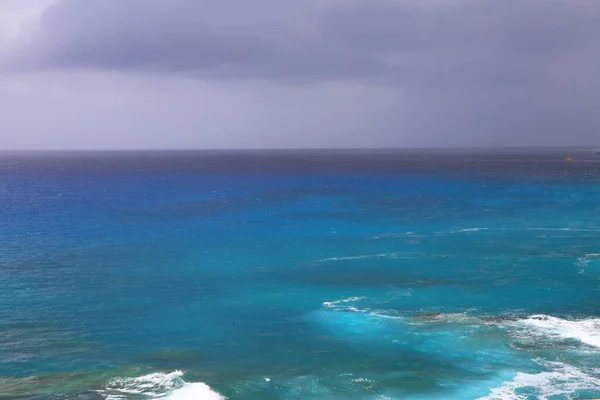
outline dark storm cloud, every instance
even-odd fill
[[[512,0],[498,1],[300,0],[105,0],[99,1],[61,0],[45,12],[38,31],[16,58],[21,68],[86,68],[170,73],[208,78],[257,78],[319,81],[353,79],[370,79],[411,86],[501,86],[526,83],[530,85],[542,84],[553,77],[555,64],[576,56],[584,63],[586,55],[600,51],[600,1],[539,1]]]
[[[322,8],[317,2],[305,2],[301,5],[288,1],[277,2],[266,0],[247,2],[232,0],[218,1],[176,0],[108,0],[100,2],[90,2],[78,0],[65,0],[48,9],[42,18],[39,31],[21,55],[22,65],[37,68],[93,68],[177,73],[221,77],[248,77],[311,78],[322,80],[369,75],[381,68],[377,60],[365,58],[348,49],[334,47],[320,37],[318,27],[313,31],[310,25],[305,25],[307,15]]]
[[[0,57],[0,67],[0,132],[0,147],[33,148],[363,147],[600,145],[600,0],[87,0],[54,0],[54,5],[45,9],[35,28],[13,42],[17,20],[6,16],[4,0],[0,0]],[[10,29],[3,28],[3,20],[12,24]],[[11,0],[20,7],[27,2]]]

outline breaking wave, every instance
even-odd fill
[[[589,264],[594,262],[595,261],[600,259],[600,253],[588,253],[583,256],[578,258],[575,264],[579,268],[579,272],[582,273],[586,273],[585,269]]]
[[[183,371],[175,371],[170,373],[154,373],[138,377],[130,378],[116,378],[109,381],[105,389],[99,392],[107,400],[124,400],[132,398],[139,399],[156,399],[158,398],[168,400],[225,400],[225,397],[214,391],[207,385],[201,382],[189,383],[183,380]]]
[[[490,394],[476,400],[528,400],[533,398],[543,400],[563,398],[567,399],[580,398],[576,393],[584,391],[589,395],[597,397],[600,396],[600,379],[595,372],[587,372],[572,366],[558,362],[551,362],[536,360],[549,371],[546,371],[535,374],[530,374],[518,372],[512,380],[505,382],[499,387],[490,390]]]
[[[564,340],[568,338],[593,347],[600,348],[600,318],[592,318],[577,320],[568,320],[546,315],[533,315],[528,318],[518,321],[514,324],[518,331],[528,327],[524,333],[526,335],[535,335],[531,338],[547,337],[545,338]]]

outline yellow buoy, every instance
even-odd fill
[[[570,157],[567,157],[563,160],[566,162],[573,162],[574,160],[574,159]]]

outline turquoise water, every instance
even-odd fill
[[[104,399],[574,399],[600,397],[600,164],[593,154],[570,152],[577,162],[565,163],[560,153],[500,154],[357,152],[4,154],[0,158],[0,399]]]

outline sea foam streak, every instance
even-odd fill
[[[474,227],[470,228],[465,228],[456,230],[452,230],[448,231],[438,232],[440,234],[445,234],[466,233],[479,232],[483,231],[492,230],[492,228],[484,227]],[[505,229],[499,228],[494,229],[497,230],[503,230]]]
[[[321,263],[339,261],[355,260],[366,259],[380,258],[391,259],[398,258],[404,254],[400,253],[380,253],[378,254],[367,254],[354,256],[350,256],[334,257],[322,259],[314,261],[314,263]]]
[[[346,310],[360,312],[364,312],[369,311],[364,309],[360,309],[350,304],[366,299],[363,297],[350,297],[344,299],[332,301],[323,302],[323,307],[330,308],[340,310]]]
[[[409,231],[408,232],[400,233],[384,233],[375,236],[371,238],[375,240],[381,239],[385,239],[404,238],[421,238],[426,236],[421,234],[416,234],[415,232]]]
[[[538,231],[557,231],[578,232],[600,232],[600,230],[598,229],[573,228],[563,227],[556,228],[546,227],[529,227],[531,228],[526,228],[527,230]]]
[[[154,399],[158,398],[170,400],[223,400],[226,398],[212,390],[209,386],[200,382],[194,383],[190,383],[183,381],[183,371],[175,371],[167,374],[163,373],[155,373],[133,378],[116,378],[109,381],[105,389],[99,392],[108,400],[127,399],[134,395],[136,399]]]
[[[364,297],[349,297],[347,298],[346,298],[329,302],[324,302],[323,305],[324,306],[329,308],[334,307],[340,304],[345,303],[349,303],[358,301],[363,300],[366,298]]]

